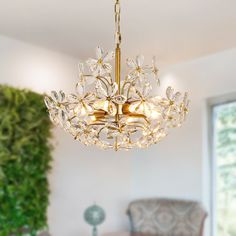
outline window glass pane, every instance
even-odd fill
[[[236,236],[236,102],[231,102],[233,103],[229,103],[217,106],[214,109],[214,150],[216,161],[216,204],[216,209],[217,236]]]

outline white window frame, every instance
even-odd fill
[[[217,184],[216,177],[216,160],[214,144],[215,143],[214,136],[215,138],[214,131],[215,131],[214,126],[214,109],[216,106],[223,105],[229,103],[236,102],[236,92],[225,95],[220,96],[207,99],[207,110],[208,135],[208,158],[210,170],[210,176],[209,174],[210,182],[209,180],[210,188],[210,194],[209,205],[210,213],[209,211],[210,219],[210,235],[213,236],[219,236],[221,235],[217,235],[217,226],[216,221],[217,223],[216,211],[217,207],[216,194],[217,187],[216,189]]]

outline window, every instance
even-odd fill
[[[213,160],[213,172],[214,172],[213,176],[214,180],[213,192],[215,196],[213,196],[214,201],[213,208],[214,220],[215,236],[236,236],[236,101],[213,106]]]

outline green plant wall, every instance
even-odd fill
[[[47,227],[47,219],[46,214],[48,203],[49,188],[47,178],[47,174],[50,169],[50,163],[52,158],[50,153],[51,149],[48,140],[51,134],[51,124],[44,104],[42,95],[26,90],[21,90],[6,86],[0,85],[0,236],[21,235],[36,235],[39,230]]]

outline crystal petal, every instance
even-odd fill
[[[187,110],[188,109],[190,104],[190,100],[188,99],[185,106],[186,106]]]
[[[149,75],[153,73],[153,67],[149,66],[145,65],[147,66],[143,66],[143,73]]]
[[[54,107],[54,104],[51,98],[47,96],[46,95],[44,99],[45,105],[46,105],[48,109],[50,109]]]
[[[101,98],[105,97],[109,96],[108,95],[107,91],[103,88],[101,81],[98,81],[96,84],[96,89],[95,87],[97,95],[97,96]]]
[[[80,81],[80,83],[84,84],[84,87],[92,85],[94,82],[95,84],[96,78],[96,76],[92,75],[83,75]]]
[[[172,87],[168,87],[166,91],[166,95],[169,100],[172,100],[173,96],[174,90]]]
[[[63,124],[63,126],[64,130],[70,132],[70,130],[71,126],[69,121],[65,121]]]
[[[137,89],[136,88],[136,92],[137,96],[136,97],[140,98],[138,99],[143,99],[144,97],[143,98],[143,93],[141,92]]]
[[[58,118],[59,118],[61,124],[63,124],[67,119],[67,118],[66,114],[64,110],[59,110],[58,114]]]
[[[160,80],[157,74],[155,77],[155,79],[158,87],[159,85],[160,87],[161,83]]]
[[[183,103],[186,105],[188,98],[188,93],[186,91],[183,98]]]
[[[88,66],[92,73],[93,72],[97,70],[97,60],[91,58],[86,61],[86,62]]]
[[[84,87],[81,83],[77,83],[76,86],[76,93],[77,93],[79,97],[83,97],[84,93]]]
[[[156,56],[153,56],[152,61],[153,67],[157,68],[157,61]]]
[[[97,59],[101,59],[103,56],[103,50],[99,45],[96,49],[96,55]]]
[[[49,113],[49,117],[52,122],[56,125],[58,124],[58,119],[57,121],[56,117],[54,113],[50,111]]]
[[[84,71],[84,64],[81,62],[79,62],[78,65],[79,75],[83,75]]]
[[[95,100],[95,96],[94,93],[86,93],[85,97],[84,95],[84,100],[87,102],[93,102]]]
[[[178,102],[180,98],[181,94],[182,93],[179,92],[175,93],[173,97],[173,101]]]
[[[81,116],[80,115],[82,109],[82,105],[83,104],[79,103],[75,106],[74,110],[74,114],[77,116]]]
[[[112,97],[116,94],[118,90],[118,86],[116,82],[114,82],[111,87],[110,97]]]
[[[143,97],[147,97],[151,91],[152,89],[151,84],[148,82],[147,81],[144,85],[143,90],[143,94],[142,95]]]
[[[78,98],[75,94],[69,94],[67,97],[68,102],[72,102],[72,103],[76,101]]]
[[[84,104],[84,108],[85,108],[87,114],[89,114],[93,113],[94,110],[93,109],[90,105],[86,104]]]
[[[136,58],[136,63],[138,67],[142,67],[142,66],[144,62],[144,56],[142,55],[138,55]]]
[[[61,89],[58,94],[59,102],[63,102],[65,99],[65,94]]]
[[[154,105],[159,106],[161,104],[162,98],[163,97],[157,96],[153,97],[149,98],[149,99]]]
[[[135,69],[137,65],[136,64],[134,60],[130,58],[129,57],[126,61],[129,68],[134,69]]]
[[[109,63],[105,63],[102,65],[102,69],[104,69],[100,71],[100,74],[110,73],[112,71],[112,67]]]
[[[112,50],[111,52],[109,52],[104,56],[103,61],[106,62],[112,61],[114,58],[115,54]]]
[[[52,98],[55,102],[59,102],[59,97],[56,91],[51,91],[51,96]]]
[[[140,100],[141,98],[137,92],[137,90],[135,86],[131,86],[129,90],[129,98],[127,99],[136,100]]]
[[[143,114],[148,117],[152,118],[153,115],[154,117],[154,111],[153,113],[154,109],[154,105],[152,103],[148,102],[144,102],[143,107]]]

